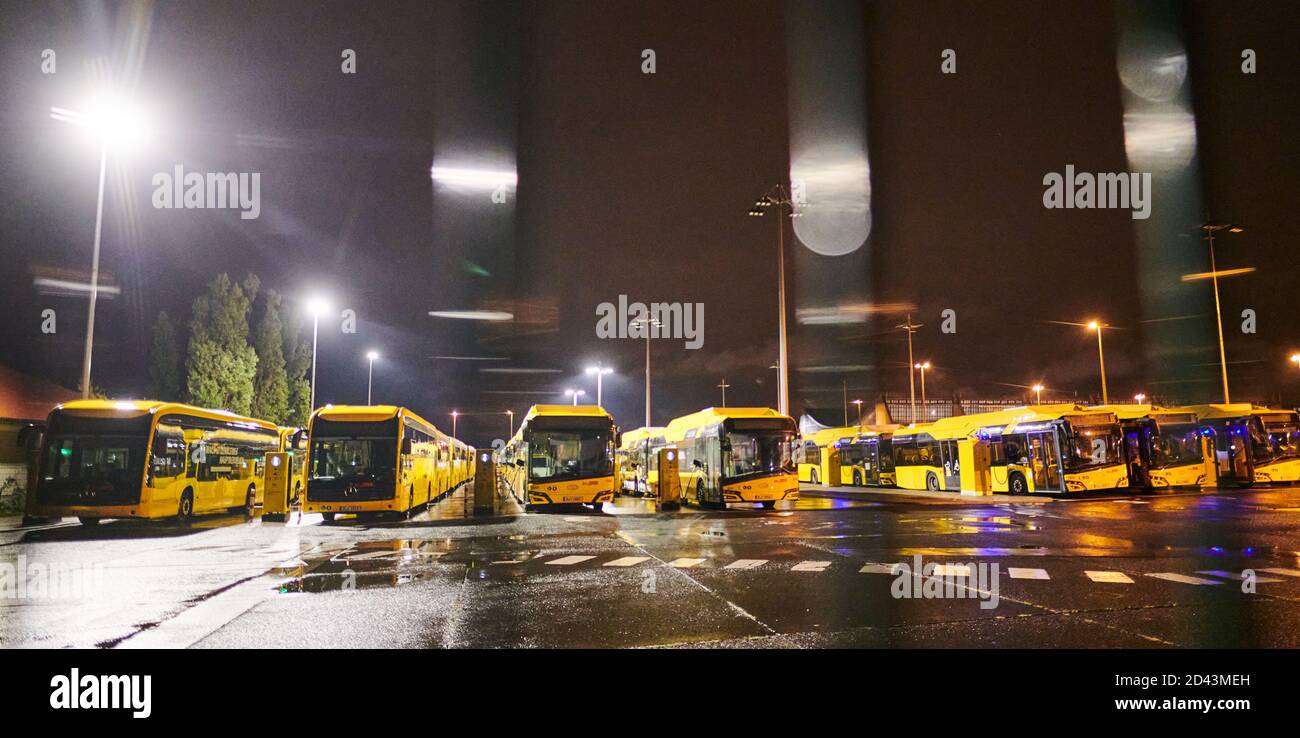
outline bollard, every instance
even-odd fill
[[[679,470],[679,453],[677,448],[668,447],[659,449],[657,456],[657,494],[660,510],[675,510],[680,508],[682,494]]]
[[[265,457],[263,485],[264,489],[264,501],[262,509],[262,517],[267,520],[284,521],[288,517],[291,471],[291,454],[284,452],[267,452]]]
[[[478,457],[475,469],[473,484],[474,494],[474,511],[476,515],[482,513],[492,514],[495,510],[497,487],[496,482],[497,478],[496,463],[490,450],[483,450],[478,452]]]

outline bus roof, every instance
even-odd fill
[[[1120,420],[1129,420],[1145,418],[1159,419],[1182,419],[1178,416],[1182,416],[1190,422],[1195,419],[1195,414],[1190,408],[1168,408],[1150,404],[1128,403],[1124,404],[1115,404],[1088,406],[1086,410],[1114,413]]]
[[[622,433],[622,442],[620,447],[625,448],[629,448],[645,441],[650,438],[664,434],[667,431],[665,427],[648,426],[636,428]]]
[[[1195,413],[1198,418],[1204,420],[1215,419],[1238,418],[1253,415],[1280,414],[1295,414],[1295,411],[1283,408],[1277,409],[1254,405],[1249,403],[1233,403],[1229,404],[1214,404],[1192,405],[1179,409]]]
[[[711,407],[672,420],[665,429],[668,435],[675,436],[682,435],[692,428],[700,428],[712,425],[731,418],[760,418],[787,419],[794,426],[794,420],[790,416],[782,415],[776,410],[769,408],[743,407],[733,407],[719,408]]]
[[[980,429],[997,427],[1007,429],[1020,424],[1043,422],[1064,419],[1078,419],[1086,417],[1104,422],[1116,422],[1115,412],[1069,404],[1052,404],[1009,408],[1004,410],[943,418],[932,422],[902,427],[893,432],[894,438],[905,438],[926,432],[935,438],[951,439],[969,436]]]
[[[604,416],[614,420],[602,407],[595,405],[549,405],[539,404],[532,406],[524,418],[524,422],[538,416],[559,417],[594,417]]]
[[[134,417],[146,414],[158,416],[168,413],[180,413],[200,417],[211,420],[228,420],[255,425],[272,430],[278,430],[278,426],[265,420],[242,416],[226,410],[201,408],[187,404],[145,400],[117,400],[86,399],[72,401],[55,406],[54,412],[66,412],[79,415],[103,417],[107,416]]]
[[[319,417],[334,421],[351,422],[371,422],[387,420],[399,417],[410,420],[429,429],[438,435],[447,436],[448,440],[454,440],[434,425],[409,409],[401,406],[389,405],[373,405],[369,406],[353,405],[328,405],[317,409],[313,415],[313,419]],[[464,445],[457,441],[457,445]]]

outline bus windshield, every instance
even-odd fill
[[[1082,426],[1066,425],[1069,452],[1069,466],[1073,470],[1121,463],[1122,436],[1118,425],[1105,424]]]
[[[310,436],[310,479],[319,481],[394,480],[397,461],[397,426],[395,421],[367,422],[349,422],[318,419],[313,425]]]
[[[724,449],[722,475],[727,478],[733,478],[751,475],[794,471],[793,452],[792,443],[794,439],[793,434],[785,431],[733,431],[727,435],[728,447]]]
[[[82,417],[60,414],[53,418],[45,443],[41,467],[41,501],[48,503],[83,501],[89,503],[114,503],[138,501],[143,482],[150,417],[126,418],[104,418]],[[70,495],[79,499],[65,500]]]
[[[1267,443],[1271,459],[1290,458],[1300,457],[1300,428],[1294,423],[1264,423]]]
[[[606,476],[614,474],[611,449],[612,433],[610,429],[585,429],[572,431],[556,430],[540,430],[531,432],[528,437],[529,481],[535,483]]]
[[[1158,431],[1151,439],[1151,463],[1156,468],[1199,463],[1203,460],[1201,437],[1197,423],[1180,423],[1160,426]]]

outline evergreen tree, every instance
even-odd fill
[[[305,427],[313,409],[310,405],[310,393],[311,343],[304,329],[304,310],[286,309],[283,327],[284,339],[284,354],[286,358],[286,371],[289,395],[286,425]]]
[[[257,354],[257,369],[255,377],[252,416],[283,425],[289,423],[289,405],[290,393],[284,349],[283,327],[280,315],[281,297],[273,290],[267,290],[264,311],[253,343]]]
[[[165,310],[158,314],[153,329],[149,371],[151,379],[150,395],[154,399],[173,402],[182,398],[181,384],[181,350],[178,342],[175,323]]]
[[[187,363],[187,390],[190,402],[203,407],[220,408],[247,415],[251,413],[254,379],[257,369],[257,354],[248,341],[251,302],[247,294],[255,295],[259,285],[256,277],[250,275],[243,286],[235,283],[224,272],[210,283],[206,292],[194,300]]]

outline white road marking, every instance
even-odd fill
[[[1122,572],[1110,571],[1084,571],[1085,575],[1094,582],[1103,583],[1110,583],[1133,584],[1134,580]]]
[[[1300,569],[1270,568],[1266,568],[1258,570],[1267,573],[1294,577],[1300,577]]]
[[[829,561],[803,561],[791,568],[794,571],[800,571],[819,572],[824,571],[833,563]]]
[[[567,566],[576,564],[593,559],[596,556],[586,555],[571,555],[545,562],[545,564],[550,565]]]
[[[1050,580],[1050,577],[1045,569],[1026,568],[1008,567],[1007,571],[1010,577],[1016,579]]]
[[[139,631],[120,642],[114,647],[124,649],[180,649],[189,647],[215,632],[262,602],[275,596],[275,586],[283,580],[267,576],[262,576],[245,581],[196,604],[146,630]]]
[[[677,568],[692,568],[705,561],[707,559],[699,558],[678,558],[668,563],[669,566]]]
[[[627,556],[603,564],[603,566],[612,567],[630,567],[645,561],[649,560],[649,556]]]
[[[933,576],[944,577],[973,577],[970,565],[962,564],[950,565],[952,564],[936,564],[933,571]]]
[[[890,564],[868,563],[859,569],[859,573],[867,573],[893,575],[896,573],[896,564]]]
[[[1173,573],[1148,573],[1147,576],[1154,578],[1180,583],[1194,585],[1222,585],[1222,581]]]
[[[740,559],[724,567],[726,569],[754,569],[759,567],[766,563],[768,560],[750,559]]]
[[[1240,581],[1245,581],[1246,577],[1241,572],[1232,572],[1221,570],[1203,570],[1196,573],[1220,577],[1226,579]],[[1254,580],[1257,583],[1276,583],[1284,580],[1267,577],[1256,576]]]

